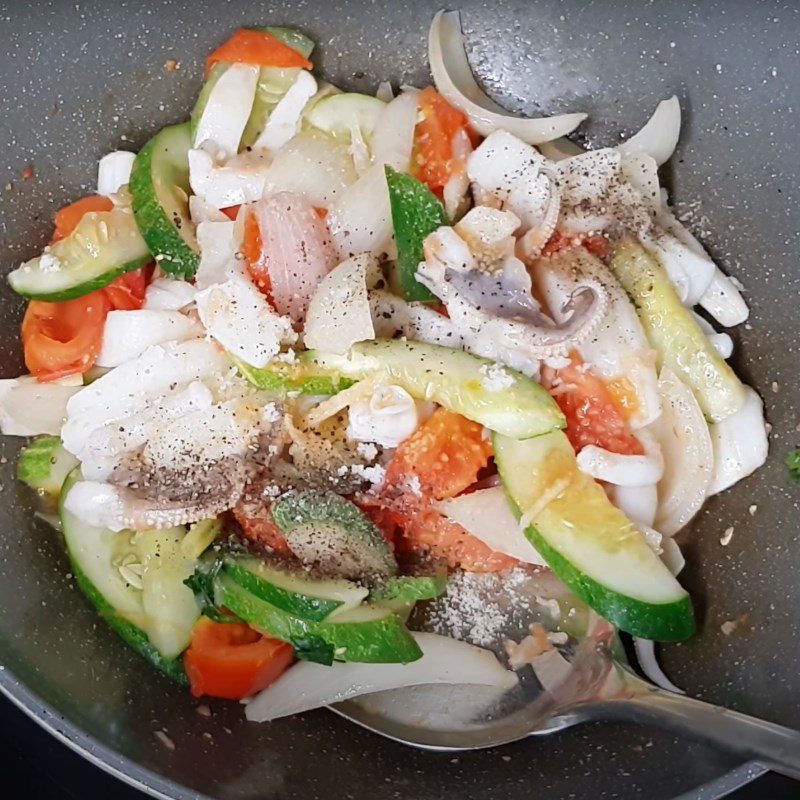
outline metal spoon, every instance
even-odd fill
[[[501,695],[484,687],[417,687],[370,695],[338,704],[332,710],[367,729],[398,742],[418,748],[439,751],[467,750],[494,747],[530,736],[552,733],[586,721],[621,720],[649,724],[700,739],[792,778],[800,779],[800,732],[658,688],[633,674],[613,627],[569,596],[571,624],[557,625],[569,633],[569,641],[558,649],[563,670],[548,676],[540,669],[525,668],[519,672],[520,685]],[[521,637],[520,613],[509,615],[492,648],[503,658],[502,640]],[[528,594],[541,600],[543,588],[554,594],[553,579],[541,574],[532,576]],[[565,604],[565,589],[560,588],[560,604]],[[422,627],[430,627],[430,614],[422,622]]]

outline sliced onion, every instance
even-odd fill
[[[310,301],[304,328],[305,347],[343,355],[354,343],[375,337],[367,291],[367,272],[378,266],[376,260],[369,254],[362,254],[343,261],[323,278]]]
[[[380,82],[375,94],[376,98],[386,103],[391,102],[394,98],[394,92],[391,83],[387,81]]]
[[[271,161],[264,152],[246,152],[228,159],[224,164],[218,165],[205,149],[192,149],[187,153],[191,189],[209,204],[218,209],[256,201],[261,197],[264,192]]]
[[[586,152],[584,148],[564,136],[549,142],[544,142],[538,145],[539,152],[549,160],[555,162],[561,161]]]
[[[264,128],[253,145],[253,149],[264,149],[272,153],[277,151],[291,140],[298,132],[303,112],[309,101],[317,93],[317,83],[313,76],[307,70],[300,70],[295,80],[286,93],[279,101],[271,112]]]
[[[264,295],[259,292],[251,282],[243,278],[233,278],[223,283],[213,285],[198,294],[196,300],[199,317],[208,334],[226,349],[251,366],[262,368],[280,351],[282,342],[292,342],[296,338],[289,318],[274,312]]]
[[[378,117],[372,136],[372,155],[376,164],[385,164],[400,172],[407,172],[410,165],[418,108],[418,91],[405,91],[396,98],[390,100]]]
[[[358,177],[346,143],[334,140],[319,130],[303,131],[296,136],[276,154],[271,166],[265,176],[264,193],[291,192],[300,195],[310,204],[319,208],[328,208]]]
[[[492,652],[454,639],[429,633],[412,633],[423,652],[422,658],[408,664],[371,664],[351,662],[336,662],[330,666],[304,661],[298,662],[273,684],[247,703],[245,714],[250,722],[262,722],[334,704],[356,696],[410,686],[430,684],[483,685],[509,689],[516,685],[517,679],[514,673],[502,667]]]
[[[628,182],[639,194],[642,198],[652,209],[654,213],[658,213],[661,206],[661,196],[657,163],[652,157],[646,154],[633,154],[624,156],[620,163],[620,168],[624,177]]]
[[[280,314],[288,314],[294,321],[300,321],[304,318],[310,299],[320,282],[336,263],[335,251],[325,225],[312,206],[301,197],[290,193],[280,193],[260,201],[256,208],[262,240],[262,251],[270,282],[270,293],[274,306]]]
[[[369,398],[361,398],[350,405],[347,437],[355,441],[374,443],[386,448],[396,448],[416,431],[421,420],[422,403],[416,400],[402,387],[390,384],[376,387]]]
[[[206,201],[200,196],[193,194],[189,199],[189,209],[192,222],[198,225],[203,222],[226,222],[231,220],[220,210]]]
[[[659,484],[659,505],[656,521],[656,528],[667,536],[672,536],[688,523],[701,507],[707,495],[713,472],[713,453],[709,430],[702,412],[691,390],[682,383],[674,373],[664,367],[661,372],[659,384],[662,400],[662,415],[652,424],[651,429],[660,444],[665,464],[664,474]]]
[[[529,542],[510,508],[503,488],[498,486],[479,490],[451,499],[439,501],[433,504],[442,514],[460,525],[494,551],[506,554],[526,563],[546,566],[546,562]]]
[[[656,230],[656,234],[641,237],[643,242],[657,257],[675,285],[684,304],[691,306],[699,302],[707,291],[713,279],[716,269],[715,264],[704,251],[701,255],[685,244],[669,231],[660,231]]]
[[[255,97],[259,73],[259,67],[245,64],[231,64],[219,78],[210,93],[197,126],[193,144],[197,148],[206,143],[212,144],[215,160],[220,161],[237,153],[243,132],[249,118]]]
[[[654,525],[658,504],[658,490],[656,484],[645,486],[610,486],[609,490],[612,501],[630,520],[639,525],[650,526]]]
[[[141,355],[148,347],[172,341],[181,341],[202,336],[203,332],[197,322],[177,311],[166,311],[146,309],[137,310],[116,310],[108,313],[104,327],[102,347],[96,361],[97,365],[103,367],[115,367]]]
[[[705,292],[699,299],[699,305],[705,309],[717,322],[725,327],[731,327],[745,322],[749,316],[749,309],[741,294],[730,278],[723,274],[717,267]]]
[[[443,198],[446,214],[450,220],[458,220],[469,207],[469,193],[470,183],[466,167],[468,157],[473,150],[471,140],[465,131],[461,129],[454,135],[452,143],[452,165],[451,174],[443,189]]]
[[[661,555],[662,561],[672,574],[676,576],[682,571],[685,565],[685,559],[679,547],[673,538],[663,537],[661,543],[662,550]]]
[[[473,128],[484,137],[497,130],[506,130],[529,144],[538,144],[556,139],[573,131],[586,118],[587,114],[579,113],[541,118],[523,118],[515,117],[495,103],[486,95],[475,80],[466,53],[464,36],[461,29],[460,12],[448,12],[440,11],[435,16],[429,31],[428,45],[429,61],[436,88],[450,103],[466,114]]]
[[[765,462],[768,454],[768,441],[763,412],[763,401],[751,387],[746,387],[747,398],[742,408],[723,420],[709,426],[714,458],[713,475],[709,489],[709,494],[715,494],[728,488],[743,478],[751,474]]]
[[[189,305],[194,301],[197,290],[193,285],[185,281],[162,277],[154,280],[147,288],[145,296],[145,302],[143,308],[147,310],[178,311]]]
[[[40,383],[34,376],[27,375],[14,379],[0,380],[0,430],[4,436],[33,436],[41,434],[60,435],[64,421],[67,416],[67,405],[70,398],[80,390],[81,386],[70,386],[57,383]]]
[[[329,208],[328,225],[340,258],[344,259],[362,253],[370,253],[379,256],[388,252],[392,244],[392,224],[390,202],[383,163],[378,163],[373,166],[354,184],[347,189]]]
[[[659,166],[665,163],[671,156],[676,148],[680,133],[681,121],[680,102],[675,94],[668,99],[659,103],[650,119],[636,134],[617,146],[617,150],[624,156],[636,154],[644,154],[652,157]]]
[[[656,685],[668,691],[679,694],[685,694],[685,692],[670,681],[659,665],[655,653],[655,645],[653,641],[636,637],[634,637],[634,645],[638,662],[644,674]]]
[[[116,193],[129,182],[133,163],[137,154],[126,151],[114,151],[103,156],[100,160],[98,167],[97,191],[99,195],[109,196]]]

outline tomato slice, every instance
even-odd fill
[[[30,372],[43,381],[51,381],[72,374],[83,373],[93,365],[101,349],[104,324],[110,304],[106,294],[100,291],[75,299],[57,303],[31,301],[24,317],[21,330],[25,363]]]
[[[263,250],[263,242],[261,231],[256,213],[251,210],[245,215],[243,241],[243,252],[250,276],[253,282],[262,293],[270,297],[271,282],[266,260]]]
[[[141,308],[144,302],[146,290],[150,282],[155,267],[151,264],[136,270],[121,275],[101,291],[105,293],[113,310],[136,310]]]
[[[484,437],[481,425],[446,409],[440,408],[418,428],[416,432],[399,446],[387,467],[385,485],[389,488],[438,500],[456,496],[475,482],[479,471],[487,465],[492,454],[491,441]]]
[[[449,568],[458,568],[473,572],[497,572],[510,569],[519,563],[512,557],[492,550],[487,545],[458,524],[432,509],[417,509],[404,514],[397,514],[396,519],[403,532],[395,538],[397,553],[407,552],[427,554],[445,560]]]
[[[221,209],[222,213],[226,215],[231,221],[235,221],[241,208],[241,205],[236,205]]]
[[[75,228],[86,213],[93,212],[104,212],[113,210],[113,203],[107,196],[92,195],[81,199],[59,210],[55,216],[55,229],[52,239],[53,243],[68,236]]]
[[[184,664],[192,693],[196,698],[205,695],[229,699],[241,699],[262,690],[277,679],[293,662],[293,650],[289,644],[263,635],[245,624],[235,623],[218,623],[202,616],[194,626],[190,645],[184,655]]]
[[[283,68],[295,68],[312,69],[313,64],[300,53],[268,33],[250,29],[240,28],[223,44],[208,57],[206,64],[206,77],[217,62],[241,63],[256,66],[269,66]]]
[[[461,129],[469,132],[466,115],[452,106],[431,85],[419,92],[419,107],[421,118],[414,132],[414,177],[426,184],[431,191],[440,195],[451,175],[455,166],[453,162],[453,138]]]
[[[588,369],[578,354],[572,353],[570,365],[554,370],[545,367],[542,372],[543,381],[549,388],[567,420],[566,434],[577,453],[585,446],[592,444],[613,452],[625,455],[641,455],[645,453],[641,443],[632,433],[624,410],[601,378]]]

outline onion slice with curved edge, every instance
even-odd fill
[[[573,131],[588,116],[582,112],[541,118],[521,118],[512,115],[489,98],[478,85],[472,72],[466,53],[464,37],[461,28],[460,12],[439,11],[435,16],[429,30],[428,51],[431,71],[437,90],[454,106],[466,114],[472,127],[484,137],[501,128],[530,144],[538,144],[556,139]]]
[[[658,663],[655,652],[655,643],[651,640],[634,637],[634,645],[637,658],[643,673],[656,685],[668,691],[679,694],[685,694],[685,692],[670,681]]]
[[[409,90],[390,100],[378,116],[372,136],[371,147],[374,163],[388,165],[397,171],[404,172],[408,171],[411,159],[418,108],[418,92]]]
[[[304,661],[299,662],[282,675],[278,680],[247,703],[245,714],[250,722],[263,722],[333,704],[356,696],[417,685],[441,684],[462,685],[483,685],[509,689],[518,684],[516,675],[502,666],[492,652],[451,638],[430,633],[412,633],[423,652],[422,658],[408,664],[382,664],[347,662],[335,662],[330,666]]]
[[[659,166],[663,164],[670,158],[674,151],[680,135],[681,117],[680,102],[675,94],[669,98],[659,103],[650,119],[636,134],[617,146],[617,150],[624,156],[636,154],[645,154],[651,156]]]
[[[346,353],[355,342],[376,338],[367,293],[367,273],[377,268],[377,260],[366,252],[344,261],[323,277],[309,303],[304,330],[304,343],[307,348],[339,354]]]
[[[656,452],[643,455],[623,455],[591,444],[584,447],[577,455],[577,463],[582,472],[594,478],[617,486],[642,487],[658,482],[663,474],[664,466],[660,453]]]
[[[665,467],[663,476],[658,486],[659,504],[655,527],[666,536],[672,536],[690,521],[701,507],[707,495],[713,472],[713,454],[710,433],[702,412],[691,390],[681,382],[675,374],[665,368],[660,372],[659,387],[662,399],[662,415],[650,426],[662,449]]]
[[[525,563],[547,566],[545,561],[529,542],[509,506],[505,491],[501,486],[477,490],[455,498],[434,502],[434,507],[446,517],[458,524],[493,550],[513,557]]]
[[[714,459],[713,472],[709,489],[709,495],[716,494],[733,485],[759,468],[768,456],[768,441],[761,398],[752,388],[746,387],[747,399],[740,410],[720,422],[709,426]]]

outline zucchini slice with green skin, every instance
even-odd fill
[[[248,592],[222,570],[215,580],[217,606],[224,606],[242,619],[273,637],[291,643],[320,639],[332,647],[334,660],[376,663],[409,663],[421,657],[422,652],[404,624],[403,620],[395,611],[375,605],[362,605],[329,621],[315,622],[293,616]]]
[[[695,628],[690,598],[633,524],[610,502],[601,486],[579,470],[571,445],[563,433],[557,432],[520,442],[497,434],[493,438],[495,457],[501,481],[514,511],[520,518],[534,517],[525,529],[525,534],[556,575],[587,604],[619,628],[635,636],[661,641],[678,641],[691,637]]]
[[[664,268],[647,250],[631,237],[625,237],[618,244],[611,263],[612,270],[633,301],[647,337],[658,354],[659,367],[666,366],[680,377],[693,391],[707,419],[712,422],[719,422],[739,410],[746,401],[746,389],[732,369],[713,346],[681,301]]]
[[[501,391],[493,391],[484,384],[486,372],[495,362],[458,350],[421,342],[379,339],[356,344],[344,355],[324,354],[317,351],[308,351],[300,358],[315,363],[319,368],[358,380],[380,371],[418,400],[431,400],[492,430],[512,438],[525,439],[545,434],[564,427],[566,422],[563,414],[544,388],[528,377],[509,368],[504,368],[511,380],[510,385]]]
[[[121,275],[142,266],[151,260],[150,251],[139,231],[131,208],[118,205],[110,211],[86,213],[68,236],[46,247],[41,255],[26,262],[8,275],[8,283],[14,291],[26,298],[57,302],[77,298],[104,287]]]
[[[439,300],[427,288],[417,281],[416,272],[419,264],[423,259],[423,243],[425,238],[439,227],[449,224],[443,206],[427,186],[409,175],[398,172],[386,165],[386,177],[389,193],[394,236],[397,249],[397,258],[393,275],[393,282],[400,295],[408,301],[434,302]]]
[[[180,543],[186,531],[182,528],[160,531],[148,531],[143,534],[119,533],[87,525],[65,509],[65,500],[75,482],[80,481],[80,470],[75,468],[67,478],[61,493],[59,508],[64,538],[74,574],[79,587],[112,629],[137,652],[172,679],[185,683],[186,679],[179,653],[188,645],[191,631],[200,614],[191,591],[182,582],[194,568],[194,560],[180,555]],[[138,565],[133,577],[140,577],[141,589],[126,580],[120,567],[131,563]]]
[[[78,460],[64,448],[58,436],[43,436],[35,439],[21,451],[17,467],[17,476],[19,480],[42,494],[53,502],[57,500],[67,475],[78,465]]]
[[[149,141],[134,161],[129,187],[133,197],[133,210],[137,226],[159,267],[168,274],[181,279],[193,276],[199,262],[199,247],[189,212],[188,199],[191,192],[189,182],[188,151],[191,147],[190,126],[185,123],[166,128]]]
[[[380,601],[389,601],[412,602],[437,598],[445,592],[447,578],[445,570],[436,574],[415,576],[398,576],[387,580],[370,591],[370,599]]]
[[[232,580],[252,594],[285,612],[310,621],[322,621],[335,613],[340,613],[356,608],[366,597],[369,591],[353,582],[342,580],[317,580],[304,574],[276,569],[254,558],[242,557],[227,557],[223,569]]]
[[[271,506],[272,516],[291,550],[304,564],[321,568],[324,572],[348,578],[372,577],[383,578],[397,574],[397,564],[388,543],[377,527],[355,504],[331,491],[309,489],[291,491],[278,498]]]
[[[353,385],[357,381],[334,374],[324,374],[321,370],[315,369],[313,364],[300,364],[292,365],[276,362],[263,368],[253,367],[234,357],[236,366],[241,375],[256,387],[265,391],[280,392],[298,391],[301,395],[333,395]]]

